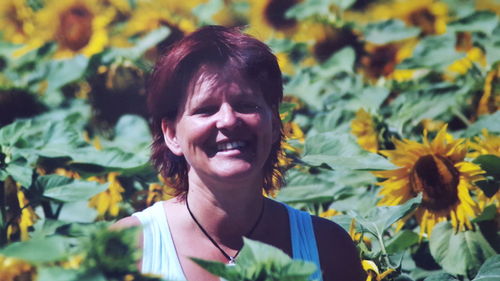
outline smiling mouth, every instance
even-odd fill
[[[233,142],[228,142],[217,144],[217,152],[227,151],[230,150],[237,149],[241,149],[247,146],[247,143],[243,141],[231,141]]]

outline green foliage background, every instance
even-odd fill
[[[351,233],[363,260],[374,262],[378,270],[369,271],[370,280],[498,280],[500,276],[499,196],[500,178],[500,140],[496,151],[465,159],[481,165],[486,179],[479,183],[476,195],[484,191],[485,197],[473,197],[482,207],[482,213],[472,220],[474,229],[456,231],[449,221],[438,223],[430,236],[420,236],[419,224],[411,215],[421,206],[422,196],[418,196],[399,206],[378,206],[380,188],[372,171],[395,169],[394,164],[380,154],[360,146],[350,127],[359,110],[364,109],[372,118],[379,149],[394,149],[394,139],[409,139],[421,142],[424,128],[436,135],[432,127],[447,124],[450,134],[474,142],[485,128],[493,137],[500,133],[500,20],[500,4],[496,1],[424,1],[420,4],[403,1],[328,0],[280,1],[263,0],[249,1],[185,1],[188,9],[164,1],[173,14],[158,26],[135,33],[126,32],[144,0],[123,1],[93,1],[102,5],[125,5],[107,27],[110,35],[122,34],[128,44],[109,44],[90,55],[77,48],[70,55],[60,56],[62,41],[56,35],[37,45],[31,41],[17,42],[9,37],[8,20],[1,20],[0,43],[0,232],[0,280],[156,280],[155,276],[144,276],[137,272],[134,260],[138,254],[134,250],[136,230],[109,232],[107,223],[142,209],[155,200],[167,198],[167,187],[148,163],[151,135],[144,103],[144,84],[159,50],[199,26],[210,24],[248,25],[248,31],[266,42],[277,55],[284,72],[286,100],[281,109],[284,123],[300,127],[288,133],[286,154],[287,184],[277,195],[276,200],[333,220]],[[236,268],[200,259],[196,261],[213,273],[229,280],[305,280],[314,269],[311,264],[293,261],[277,249],[251,241],[246,241]],[[8,0],[0,8],[17,2],[35,12],[51,5],[41,0],[20,1]],[[304,34],[280,28],[280,23],[311,24]],[[101,194],[100,208],[88,203]],[[7,263],[12,257],[28,266]],[[436,7],[446,7],[445,14],[435,12]],[[488,91],[486,108],[479,108]],[[381,16],[386,9],[400,10]],[[411,53],[403,57],[404,48],[411,48]],[[406,225],[400,230],[395,227],[404,220]],[[480,55],[470,53],[473,47]]]

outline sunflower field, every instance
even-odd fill
[[[267,43],[277,56],[284,75],[285,100],[280,110],[285,133],[279,164],[287,169],[286,186],[269,197],[341,224],[356,244],[369,280],[500,280],[500,0],[491,0],[175,0],[1,0],[0,11],[0,281],[41,280],[162,280],[159,276],[142,275],[137,271],[136,230],[109,231],[109,223],[172,196],[169,179],[160,178],[149,162],[150,131],[145,103],[145,84],[155,60],[164,49],[203,25],[241,26],[245,32]],[[228,280],[307,280],[315,267],[292,260],[277,249],[248,239],[235,267],[229,267],[210,261],[196,260],[209,271]]]

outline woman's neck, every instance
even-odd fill
[[[239,184],[234,186],[220,186],[208,185],[201,181],[190,180],[189,191],[186,198],[188,201],[193,214],[206,231],[218,241],[229,246],[241,244],[241,236],[248,234],[259,218],[264,207],[265,199],[259,186],[254,183]]]

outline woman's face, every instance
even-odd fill
[[[167,145],[173,153],[179,156],[184,156],[190,167],[189,172],[190,181],[194,176],[202,180],[230,182],[247,181],[257,182],[262,180],[264,164],[268,158],[272,144],[279,139],[279,122],[265,101],[260,91],[256,90],[245,80],[237,77],[227,78],[221,80],[220,76],[204,73],[188,91],[175,122],[163,122],[163,131]]]

